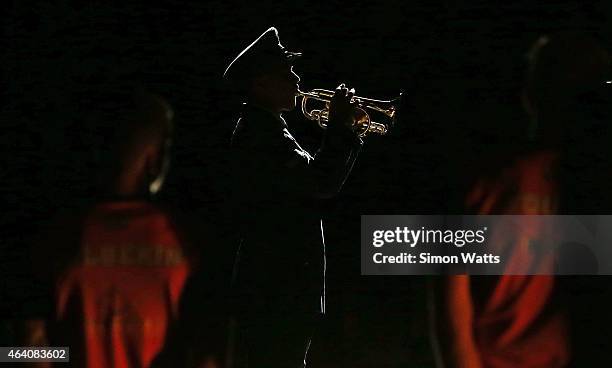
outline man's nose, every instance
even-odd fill
[[[295,81],[295,83],[299,83],[301,79],[300,79],[299,75],[298,75],[293,71],[291,72],[292,76],[292,79],[296,80]]]

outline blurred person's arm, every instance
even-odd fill
[[[441,362],[441,368],[480,368],[484,367],[474,336],[474,306],[472,300],[469,275],[452,275],[450,276],[441,276],[435,280],[433,288],[434,306],[433,305],[434,330]]]
[[[218,295],[221,290],[211,284],[210,276],[204,272],[199,272],[191,277],[187,282],[181,298],[178,320],[173,323],[168,332],[163,349],[155,358],[150,368],[182,367],[191,368],[213,368],[220,367],[224,357],[226,345],[226,336],[227,324],[226,307],[221,300],[222,296]]]
[[[74,250],[79,238],[80,233],[78,230],[81,223],[81,212],[61,212],[44,224],[32,235],[29,248],[33,280],[36,284],[36,299],[28,309],[36,309],[31,316],[23,320],[16,326],[18,339],[17,343],[21,346],[28,347],[49,347],[53,345],[53,333],[55,326],[52,316],[55,281],[63,269],[71,260],[70,255]],[[24,367],[41,368],[50,368],[54,366],[52,362],[30,362],[23,365]]]
[[[177,317],[170,325],[163,347],[152,363],[151,368],[177,367],[196,368],[217,368],[223,366],[226,350],[229,312],[228,293],[235,249],[235,235],[227,224],[222,221],[214,226],[203,223],[201,218],[180,216],[178,221],[181,226],[184,242],[191,244],[190,260],[194,267],[182,290]]]

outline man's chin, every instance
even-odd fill
[[[293,104],[289,104],[286,106],[282,108],[283,113],[284,112],[288,112],[294,110],[296,107],[296,105],[295,100]]]

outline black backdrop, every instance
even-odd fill
[[[36,313],[37,291],[29,272],[28,241],[40,225],[60,210],[80,207],[97,198],[88,183],[87,159],[92,147],[79,132],[81,121],[70,109],[70,95],[87,85],[104,80],[131,79],[143,82],[149,89],[164,96],[174,108],[176,128],[174,163],[162,200],[201,222],[215,224],[226,203],[226,151],[237,110],[235,97],[221,85],[220,75],[236,53],[271,25],[278,27],[283,44],[306,55],[295,68],[302,78],[302,88],[332,88],[342,81],[356,88],[359,95],[391,98],[404,90],[408,107],[391,137],[370,137],[328,224],[330,314],[356,337],[343,348],[354,351],[378,339],[363,337],[390,333],[400,324],[419,336],[415,315],[425,312],[423,278],[360,278],[357,239],[360,213],[436,213],[461,212],[461,197],[475,174],[501,167],[507,155],[524,145],[527,125],[519,100],[527,48],[539,34],[564,30],[586,31],[609,46],[611,5],[606,1],[589,3],[515,1],[494,5],[480,0],[466,4],[394,1],[378,2],[308,2],[168,1],[164,4],[59,0],[34,2],[8,1],[3,4],[2,46],[2,152],[4,160],[0,183],[3,193],[0,310],[7,317]],[[287,118],[308,146],[321,132],[294,112]],[[425,341],[404,336],[396,342],[417,351],[427,350]]]

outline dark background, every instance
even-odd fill
[[[359,277],[359,214],[385,214],[461,213],[464,192],[476,175],[500,169],[512,153],[520,150],[526,143],[527,120],[519,103],[527,50],[539,34],[573,29],[591,34],[607,46],[611,44],[610,1],[582,3],[518,1],[494,4],[476,0],[467,4],[395,1],[377,2],[290,2],[253,1],[169,2],[160,5],[102,1],[5,1],[2,6],[1,50],[2,157],[0,185],[3,191],[0,278],[0,315],[13,318],[38,314],[37,284],[31,276],[29,244],[41,225],[61,212],[82,207],[99,197],[91,186],[88,160],[96,144],[103,144],[103,138],[82,135],[82,120],[70,106],[74,94],[90,85],[109,80],[137,80],[169,101],[175,112],[176,135],[172,170],[161,200],[209,227],[221,224],[226,203],[227,147],[238,109],[236,97],[221,84],[221,73],[235,55],[268,27],[275,25],[286,48],[305,53],[295,70],[302,77],[301,88],[333,88],[342,81],[357,89],[357,95],[391,99],[404,90],[408,107],[390,137],[370,137],[328,223],[329,312],[332,332],[346,337],[338,348],[366,360],[368,349],[403,349],[402,359],[418,362],[419,356],[427,356],[425,278]],[[321,133],[295,111],[286,117],[309,148]]]

